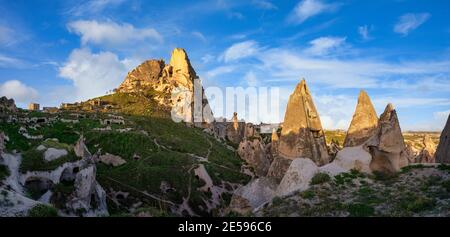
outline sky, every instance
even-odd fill
[[[180,47],[185,49],[205,88],[216,87],[224,90],[228,87],[259,87],[278,88],[280,97],[278,116],[271,113],[248,114],[249,122],[282,122],[288,97],[302,78],[306,79],[325,129],[347,129],[354,111],[359,91],[366,89],[379,115],[388,103],[394,103],[403,130],[442,130],[450,112],[450,0],[389,0],[369,1],[347,0],[338,1],[322,0],[246,0],[161,1],[157,0],[93,0],[89,1],[57,0],[12,1],[0,0],[0,95],[15,98],[17,106],[24,107],[31,102],[37,102],[44,106],[57,106],[63,102],[74,102],[100,96],[117,87],[123,80],[129,71],[145,60],[162,58],[168,62],[172,48]],[[232,114],[222,114],[228,118]]]

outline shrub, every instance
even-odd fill
[[[373,216],[375,211],[374,212],[374,208],[366,204],[362,203],[353,203],[348,205],[348,211],[352,217],[364,217]]]
[[[57,209],[51,206],[46,205],[42,204],[39,204],[30,209],[28,213],[29,217],[58,217],[57,210]]]
[[[329,175],[325,173],[318,173],[311,179],[310,184],[313,185],[325,183],[330,181],[331,179]]]
[[[1,181],[7,177],[9,176],[9,171],[8,167],[1,165],[0,166],[0,181]]]
[[[312,199],[315,195],[314,191],[310,190],[306,190],[306,191],[300,193],[300,196],[305,199]]]

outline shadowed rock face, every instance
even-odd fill
[[[358,98],[358,102],[349,128],[344,142],[344,147],[359,146],[365,142],[375,134],[378,122],[378,117],[369,97],[365,91],[361,90]]]
[[[324,133],[322,129],[320,118],[314,105],[311,95],[304,79],[297,86],[294,92],[290,97],[287,107],[280,138],[279,147],[279,155],[284,158],[293,160],[292,159],[303,157],[313,160],[316,164],[321,165],[329,163],[329,159],[327,151]]]
[[[365,146],[372,155],[372,160],[370,164],[371,171],[375,171],[393,173],[399,171],[400,169],[408,164],[405,152],[406,148],[396,112],[392,104],[388,104],[384,112],[380,117],[375,135],[366,142]]]
[[[435,158],[436,162],[441,163],[450,163],[450,114],[446,124],[446,125],[440,136],[440,141],[435,154]]]

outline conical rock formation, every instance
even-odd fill
[[[358,98],[358,102],[349,128],[344,142],[344,147],[358,146],[362,144],[372,137],[376,131],[377,126],[378,122],[378,117],[369,97],[365,91],[361,90]]]
[[[436,162],[441,163],[450,163],[450,114],[449,116],[446,125],[442,132],[440,137],[440,141],[435,154],[435,158]]]
[[[364,144],[372,156],[372,160],[370,164],[371,171],[376,171],[388,173],[393,173],[399,171],[403,167],[407,165],[408,161],[406,155],[406,148],[396,112],[392,104],[388,104],[380,118],[375,135]]]
[[[278,146],[278,156],[273,161],[270,169],[268,175],[274,177],[278,180],[282,178],[292,160],[298,158],[308,158],[318,165],[323,165],[329,163],[329,157],[324,134],[319,116],[314,104],[309,90],[304,79],[297,85],[294,92],[290,96],[287,106]]]

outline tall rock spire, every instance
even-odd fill
[[[375,110],[367,93],[362,89],[359,94],[357,105],[350,125],[344,142],[344,147],[358,146],[366,142],[369,138],[373,136],[376,131],[376,129],[378,122],[378,118]]]
[[[309,158],[319,165],[327,164],[329,161],[324,134],[319,115],[314,104],[309,90],[304,79],[297,85],[297,86],[293,94],[290,96],[286,111],[280,138],[279,154],[285,158],[289,159],[293,159],[301,157],[305,158]]]
[[[449,116],[446,125],[442,132],[440,137],[440,141],[435,154],[435,158],[436,162],[441,163],[450,163],[450,114]]]
[[[329,163],[329,156],[327,150],[325,138],[321,123],[320,118],[314,104],[309,90],[304,79],[297,85],[294,92],[290,96],[287,106],[278,146],[278,157],[273,161],[267,176],[275,177],[279,181],[284,175],[292,160],[299,158],[309,158],[317,164],[322,165]]]

